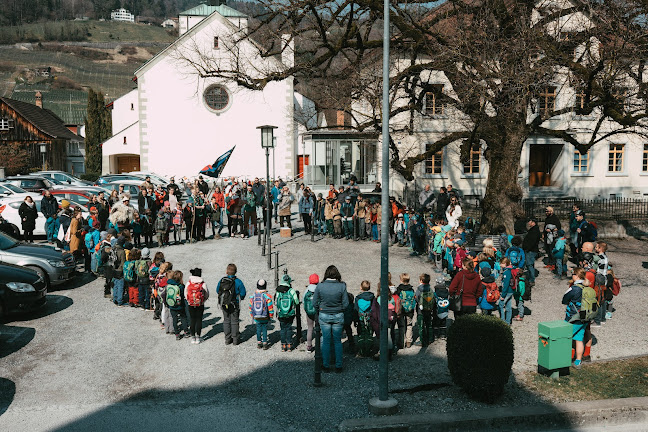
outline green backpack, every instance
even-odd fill
[[[370,323],[369,313],[360,313],[359,316],[359,321],[357,341],[357,352],[360,356],[367,357],[372,356],[374,349],[374,344],[373,329]]]
[[[285,292],[277,292],[276,296],[276,300],[278,311],[278,318],[289,318],[295,316],[295,304],[291,289]]]
[[[311,318],[315,316],[316,314],[315,305],[314,307],[313,300],[314,292],[309,290],[305,294],[303,302],[304,306],[304,310],[308,317]]]
[[[136,271],[137,277],[141,280],[148,280],[149,278],[149,263],[145,260],[138,260],[136,266]]]
[[[410,289],[411,290],[402,290],[400,294],[402,308],[405,313],[409,313],[414,311],[416,304],[415,295],[414,291]]]
[[[123,266],[123,277],[125,281],[130,282],[134,282],[135,280],[135,261],[126,261]]]
[[[181,302],[180,289],[179,285],[167,284],[166,289],[166,302],[167,306],[172,307],[178,306]]]
[[[582,288],[582,297],[580,311],[580,319],[583,321],[589,321],[595,318],[597,314],[599,307],[596,292],[593,288],[588,286]]]

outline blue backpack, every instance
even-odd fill
[[[519,267],[520,263],[521,263],[522,255],[519,248],[517,247],[512,247],[508,256],[510,260],[512,265],[515,267]]]
[[[364,299],[358,299],[358,314],[361,322],[362,321],[366,321],[368,323],[370,317],[372,302],[368,300]]]
[[[437,293],[434,293],[434,298],[436,302],[436,314],[439,319],[443,319],[448,317],[449,309],[449,299],[444,297],[439,296]]]

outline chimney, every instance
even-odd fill
[[[42,97],[42,93],[39,91],[37,91],[35,95],[35,105],[38,107],[42,109],[43,108]]]
[[[284,65],[289,68],[293,68],[295,64],[294,45],[294,40],[290,34],[283,34],[281,37],[282,43],[281,47],[282,49],[281,56],[281,60]]]

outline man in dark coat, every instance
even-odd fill
[[[441,187],[437,198],[436,207],[436,217],[439,219],[445,219],[445,213],[450,201],[450,198],[445,187]]]
[[[535,283],[535,262],[538,252],[539,252],[538,245],[541,239],[541,234],[537,222],[533,217],[527,223],[528,230],[526,235],[524,238],[522,246],[525,254],[526,264],[525,266],[528,273],[527,280],[528,284],[532,287]]]

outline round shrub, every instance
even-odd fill
[[[447,351],[448,366],[453,382],[464,390],[471,398],[492,404],[504,391],[504,387],[509,379],[514,357],[514,346],[512,330],[503,320],[494,316],[471,314],[459,317],[450,327],[448,331],[446,352]]]

